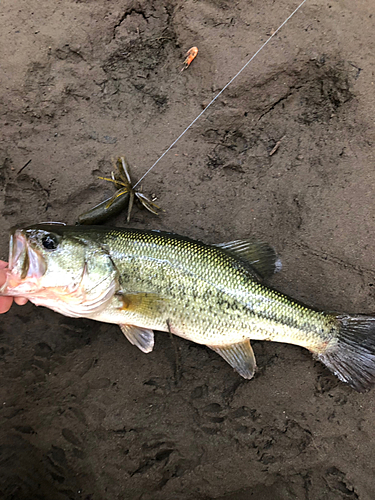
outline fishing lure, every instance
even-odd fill
[[[198,53],[198,48],[194,46],[195,47],[190,48],[185,55],[186,59],[185,57],[184,63],[183,61],[184,66],[181,70],[181,72],[188,68],[192,62],[196,57]]]
[[[152,201],[145,195],[135,188],[132,182],[130,174],[130,167],[125,157],[119,157],[116,162],[116,166],[117,172],[112,172],[111,178],[99,177],[99,178],[113,183],[117,189],[113,196],[105,200],[88,211],[81,214],[78,218],[77,223],[87,225],[100,223],[121,212],[128,202],[128,207],[127,222],[129,223],[135,198],[149,211],[157,215],[161,208]]]

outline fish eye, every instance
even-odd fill
[[[57,238],[53,235],[52,234],[48,234],[42,238],[42,244],[45,249],[49,250],[53,250],[57,248],[58,244]]]

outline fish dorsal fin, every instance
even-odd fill
[[[249,340],[240,343],[223,346],[208,346],[213,350],[219,354],[226,361],[243,377],[250,380],[253,377],[256,370],[256,360]]]
[[[147,353],[152,352],[154,345],[154,333],[152,330],[131,325],[123,324],[119,324],[120,328],[131,344],[136,345],[142,352]]]
[[[249,239],[245,240],[238,240],[214,245],[236,256],[247,263],[262,278],[269,278],[275,273],[280,271],[282,267],[281,261],[273,248],[268,244],[260,241],[256,241]]]

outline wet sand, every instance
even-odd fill
[[[259,368],[254,381],[244,381],[216,354],[205,347],[157,332],[155,350],[147,356],[129,343],[117,326],[67,318],[28,303],[0,317],[0,497],[6,500],[208,499],[237,500],[305,500],[373,499],[375,490],[374,457],[374,391],[360,395],[341,382],[302,348],[284,344],[253,342]],[[272,286],[312,306],[338,312],[368,313],[375,312],[374,95],[375,40],[372,0],[362,2],[310,0],[142,183],[144,194],[154,196],[166,212],[157,217],[136,206],[131,223],[132,227],[172,231],[211,243],[253,236],[271,243],[282,256],[284,270],[272,280]],[[133,178],[139,178],[298,4],[289,0],[271,1],[87,1],[4,0],[0,36],[0,109],[1,257],[6,260],[9,226],[47,221],[74,223],[79,214],[113,193],[113,188],[96,177],[112,172],[111,158],[125,154],[133,166]],[[185,52],[196,44],[200,53],[189,69],[181,73]],[[118,226],[126,224],[126,213],[109,223]]]

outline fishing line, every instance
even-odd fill
[[[198,120],[226,89],[245,69],[254,59],[261,51],[280,30],[297,12],[304,4],[308,0],[303,0],[300,4],[287,18],[265,42],[253,55],[238,72],[222,89],[198,115],[185,129],[155,162],[137,182],[133,187],[135,188],[154,168],[159,162],[173,147]]]

